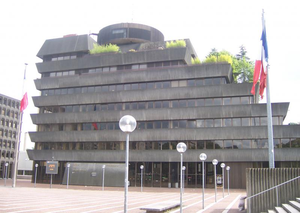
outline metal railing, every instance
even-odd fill
[[[293,178],[289,180],[275,186],[263,191],[249,197],[247,197],[244,199],[248,201],[247,204],[247,208],[249,211],[247,212],[251,213],[251,207],[249,209],[248,206],[251,206],[251,200],[253,198],[263,194],[274,189],[276,190],[276,206],[279,206],[280,205],[279,202],[278,189],[279,187],[294,181],[298,179],[300,180],[300,176]]]

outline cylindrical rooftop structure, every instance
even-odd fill
[[[164,41],[164,35],[158,30],[152,27],[145,25],[133,23],[120,23],[118,24],[110,25],[100,30],[98,36],[97,42],[101,45],[110,43],[122,45],[123,44],[136,43],[153,42]]]

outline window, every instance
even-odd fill
[[[207,119],[205,120],[206,126],[207,127],[213,127],[213,119]]]
[[[199,79],[195,81],[195,85],[198,86],[203,86],[204,84],[202,79]]]
[[[196,126],[196,120],[189,120],[191,121],[187,121],[188,128],[195,128]]]
[[[222,120],[220,119],[214,119],[214,127],[222,127]]]
[[[184,120],[180,120],[179,123],[179,128],[186,128],[186,123],[188,122]]]
[[[155,85],[152,81],[151,83],[147,83],[147,88],[150,89],[154,89],[154,85]]]

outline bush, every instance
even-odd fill
[[[192,57],[191,59],[191,63],[194,64],[201,64],[201,62],[199,58],[198,57],[194,58]]]
[[[171,48],[182,47],[186,47],[186,42],[183,40],[178,40],[174,41],[166,42],[166,48]]]
[[[104,45],[93,44],[93,48],[94,47],[91,51],[90,49],[90,54],[104,53],[111,52],[117,52],[119,51],[119,47],[118,46],[114,44],[110,44]]]
[[[230,55],[226,55],[222,54],[218,57],[218,62],[226,62],[232,65],[233,61],[231,56]]]
[[[204,62],[205,63],[216,63],[217,61],[217,57],[213,55],[212,55],[208,57],[207,57]]]

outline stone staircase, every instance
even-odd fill
[[[300,198],[296,198],[296,201],[289,201],[289,203],[287,204],[282,204],[282,207],[275,207],[275,210],[268,210],[268,213],[300,213]]]

